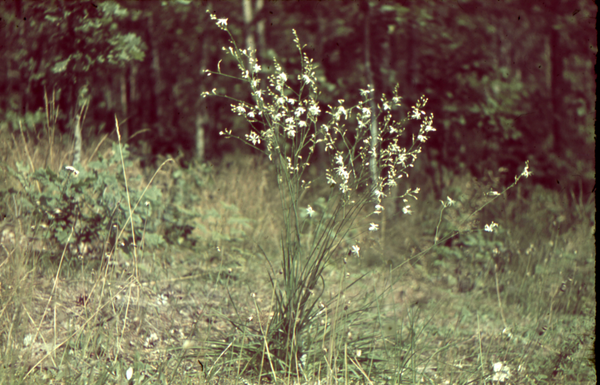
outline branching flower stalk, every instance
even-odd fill
[[[301,353],[307,349],[302,334],[315,319],[318,301],[325,287],[321,275],[329,260],[339,252],[342,241],[366,207],[372,205],[371,216],[377,218],[384,210],[383,199],[402,177],[407,177],[421,150],[421,146],[433,131],[433,115],[427,115],[423,110],[428,100],[422,96],[406,117],[398,121],[393,118],[393,111],[402,105],[397,86],[391,99],[382,96],[373,111],[373,90],[370,86],[360,91],[362,99],[356,106],[346,107],[341,99],[333,106],[327,106],[328,122],[323,116],[318,100],[320,94],[313,61],[304,51],[297,34],[293,31],[295,45],[301,57],[302,68],[294,86],[289,84],[290,77],[275,59],[270,73],[259,64],[254,53],[238,48],[227,26],[227,19],[220,19],[211,14],[217,25],[231,36],[231,45],[222,49],[235,60],[241,73],[240,77],[222,73],[219,64],[216,72],[207,70],[207,75],[223,75],[247,83],[252,97],[252,103],[225,95],[218,95],[216,88],[202,96],[216,95],[231,99],[232,112],[246,119],[250,124],[250,132],[240,137],[227,128],[219,134],[227,137],[236,138],[265,154],[275,164],[285,227],[281,238],[283,285],[276,285],[274,270],[271,265],[271,280],[276,290],[276,305],[267,340],[274,344],[268,347],[281,365],[280,369],[291,370],[297,366]],[[325,179],[331,190],[323,213],[301,202],[304,193],[311,185],[306,173],[318,144],[322,145],[328,158]],[[409,120],[420,121],[420,128],[407,149],[398,142]],[[411,214],[408,198],[417,198],[418,189],[409,189],[400,197],[404,203],[403,213]],[[377,137],[371,137],[370,124],[375,119],[381,123]],[[350,245],[349,253],[360,257],[360,245]],[[373,219],[368,230],[376,231],[380,225]],[[373,169],[379,170],[375,184],[370,174]],[[376,167],[370,164],[373,159],[377,162]]]

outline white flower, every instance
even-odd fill
[[[356,255],[356,257],[359,257],[360,247],[357,245],[353,245],[351,248],[351,253]]]
[[[408,205],[404,207],[403,208],[402,210],[404,214],[409,214],[409,215],[413,212],[410,209],[410,207],[412,206]]]
[[[306,210],[308,216],[312,218],[315,213],[315,212],[311,206],[309,204]]]
[[[346,120],[348,117],[348,112],[343,106],[339,106],[336,111],[335,116],[336,120],[339,120],[341,116],[341,114],[343,114]]]
[[[294,114],[295,114],[296,117],[299,117],[306,111],[304,107],[301,106],[297,108]]]
[[[424,128],[423,128],[425,132],[428,132],[435,131],[437,130],[430,125],[425,125]]]
[[[282,71],[279,75],[279,78],[281,82],[285,83],[287,80],[287,75],[283,72]]]
[[[364,117],[369,117],[371,114],[371,112],[369,108],[362,108],[362,111],[361,111]]]
[[[289,139],[294,137],[296,133],[295,129],[296,129],[295,125],[289,125],[285,127],[285,132]]]
[[[227,20],[229,19],[225,18],[223,19],[218,19],[216,23],[218,25],[216,26],[222,27],[226,27],[227,25]]]
[[[377,190],[374,191],[374,195],[379,199],[381,199],[385,197],[385,194],[381,191],[377,189]]]
[[[413,119],[421,119],[422,116],[425,115],[425,112],[420,110],[414,106],[412,106],[412,110],[410,113],[410,118]]]
[[[247,113],[247,117],[251,119],[252,119],[256,116],[255,115],[254,111],[250,111]]]
[[[261,143],[261,139],[260,138],[255,132],[251,132],[250,134],[246,134],[246,139],[254,145],[260,144]]]
[[[379,226],[378,224],[374,223],[370,223],[369,231],[377,231]]]
[[[246,111],[244,106],[240,104],[240,105],[234,107],[234,112],[235,112],[239,115],[244,115]]]
[[[506,382],[510,376],[511,375],[510,370],[508,366],[501,362],[497,362],[493,364],[493,368],[494,374],[492,378],[492,382]]]
[[[314,116],[318,116],[320,113],[320,108],[316,105],[311,105],[309,108],[309,113]]]
[[[384,209],[384,206],[380,205],[381,204],[376,204],[375,207],[375,211],[372,213],[376,214],[380,214]]]
[[[254,66],[254,72],[260,72],[262,68],[260,65],[256,64]]]
[[[496,191],[490,191],[486,193],[486,195],[491,196],[498,196],[501,194]]]
[[[423,142],[423,143],[427,141],[428,138],[425,136],[420,134],[420,135],[417,136],[417,139],[422,142]]]
[[[347,181],[349,178],[349,173],[346,169],[345,166],[340,166],[336,168],[337,172],[337,173],[343,180]]]
[[[486,224],[484,230],[487,232],[493,232],[495,227],[496,229],[498,226],[498,224],[492,221],[490,225]]]
[[[307,84],[311,84],[312,82],[312,80],[308,74],[303,74],[302,76],[302,80]]]
[[[453,206],[455,203],[454,199],[453,201],[449,196],[447,196],[448,204],[446,205],[451,206]]]
[[[131,367],[129,367],[126,372],[126,378],[128,381],[131,380],[131,379],[133,375],[133,368]]]
[[[529,171],[529,168],[528,163],[527,163],[524,169],[524,170],[521,175],[525,177],[526,178],[527,178],[533,173]]]
[[[77,177],[79,173],[79,171],[73,167],[71,166],[65,166],[65,168],[67,171],[71,171],[75,177]]]

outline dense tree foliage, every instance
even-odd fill
[[[372,82],[377,94],[390,94],[397,83],[408,107],[422,94],[429,96],[428,110],[435,112],[438,132],[432,137],[423,170],[441,186],[444,174],[469,172],[480,178],[490,171],[513,176],[528,158],[538,182],[550,187],[591,190],[595,179],[594,152],[596,30],[596,5],[590,0],[516,1],[459,0],[452,2],[369,1],[355,2],[174,1],[170,2],[74,2],[53,0],[0,2],[1,57],[0,68],[0,117],[2,130],[15,130],[21,119],[30,130],[38,130],[43,119],[44,93],[55,93],[59,107],[58,126],[65,133],[73,129],[73,121],[84,100],[90,104],[83,126],[84,140],[103,131],[113,131],[115,113],[122,122],[126,138],[145,128],[146,132],[133,138],[137,144],[148,144],[153,154],[182,152],[192,158],[197,129],[203,127],[208,143],[206,157],[214,159],[233,149],[234,143],[221,141],[217,132],[227,127],[240,131],[248,128],[233,116],[228,100],[201,97],[201,92],[213,90],[248,99],[247,91],[237,82],[205,76],[206,68],[237,75],[237,67],[221,50],[229,45],[226,34],[215,26],[207,10],[225,19],[240,45],[253,46],[266,72],[274,56],[291,73],[300,67],[300,59],[292,42],[292,29],[296,30],[309,55],[318,63],[317,75],[321,83],[323,110],[341,98],[349,102],[359,100],[359,89]]]

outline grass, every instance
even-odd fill
[[[360,260],[335,254],[322,272],[319,320],[311,331],[313,349],[287,373],[275,370],[262,337],[273,313],[273,291],[264,255],[279,269],[276,232],[280,225],[271,194],[275,182],[270,167],[254,159],[241,159],[215,166],[212,170],[165,168],[155,179],[167,199],[177,194],[198,194],[197,211],[211,214],[197,217],[193,231],[183,241],[152,249],[139,249],[137,259],[128,251],[114,253],[111,263],[104,263],[102,254],[96,250],[79,259],[32,234],[32,218],[24,216],[17,185],[2,185],[3,236],[0,303],[0,383],[127,383],[238,384],[261,383],[303,384],[324,383],[433,383],[437,384],[500,383],[492,364],[502,362],[511,369],[509,383],[595,383],[596,374],[587,359],[595,331],[595,261],[593,201],[563,205],[558,193],[535,189],[525,201],[515,194],[480,215],[501,217],[503,230],[492,238],[459,236],[442,248],[414,257],[432,242],[439,205],[433,196],[420,200],[412,217],[387,218],[384,247],[381,238],[371,238],[372,246]],[[5,165],[26,157],[27,140],[6,153]],[[194,177],[202,174],[202,187],[175,181]],[[29,151],[32,164],[40,168],[43,153]],[[467,191],[466,180],[445,188],[449,191]],[[134,163],[128,173],[151,175],[154,171],[137,169]],[[55,171],[66,164],[56,157]]]

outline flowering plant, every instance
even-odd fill
[[[247,84],[252,98],[250,102],[219,94],[216,89],[204,93],[203,97],[214,95],[230,98],[232,112],[246,119],[250,126],[249,132],[241,136],[229,129],[220,132],[222,136],[236,138],[263,153],[275,164],[285,226],[281,239],[283,284],[281,289],[276,282],[273,266],[271,264],[271,280],[275,290],[276,301],[274,315],[268,327],[268,340],[274,343],[270,350],[279,360],[282,368],[295,364],[308,346],[304,333],[315,319],[320,296],[314,294],[324,290],[321,275],[325,266],[341,247],[342,241],[365,208],[371,206],[370,215],[376,217],[384,211],[383,199],[402,177],[407,177],[421,150],[421,146],[435,130],[433,126],[433,115],[425,113],[427,98],[421,97],[404,118],[396,120],[393,113],[403,102],[396,87],[390,100],[383,94],[373,110],[374,89],[369,86],[360,92],[363,101],[348,108],[340,98],[336,106],[327,106],[325,113],[330,118],[326,120],[318,100],[320,94],[313,60],[306,54],[295,31],[294,42],[300,54],[302,67],[294,87],[290,83],[290,76],[275,59],[270,72],[259,64],[254,50],[238,48],[227,26],[227,19],[219,19],[214,13],[211,17],[219,27],[231,35],[231,45],[222,49],[237,62],[241,75],[238,79]],[[328,160],[324,175],[326,182],[331,188],[321,212],[301,202],[312,181],[307,181],[307,170],[316,153],[324,153]],[[399,140],[409,120],[417,120],[421,126],[408,147],[403,147]],[[399,197],[404,201],[403,214],[411,214],[408,198],[417,198],[418,189],[409,189]],[[360,257],[360,245],[349,245],[348,253]],[[377,231],[380,225],[374,219],[369,225],[369,231]],[[217,71],[206,70],[207,75],[225,75],[220,71],[220,62]],[[378,122],[379,129],[372,130],[373,120]]]

